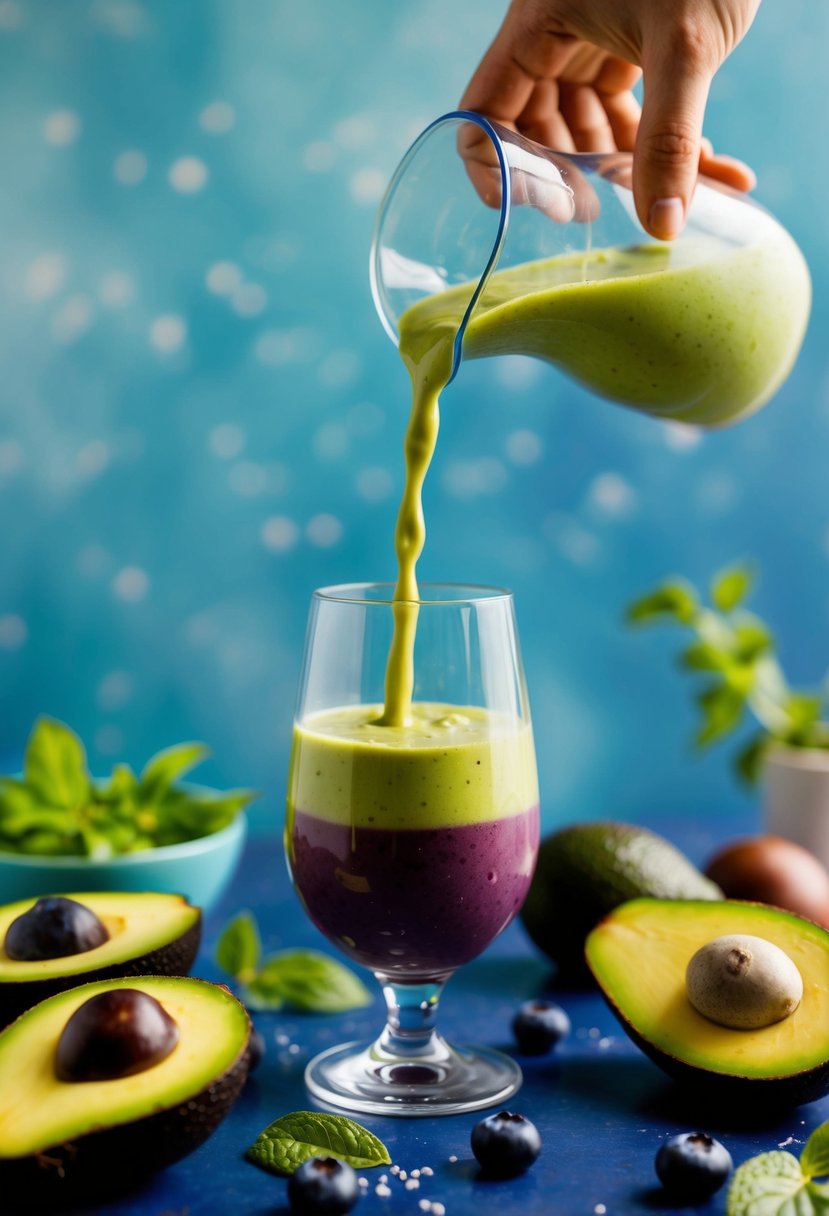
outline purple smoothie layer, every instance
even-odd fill
[[[298,810],[295,814],[288,847],[294,883],[311,919],[339,948],[366,967],[396,977],[418,979],[446,974],[477,956],[506,927],[520,909],[530,883],[538,842],[539,822],[537,805],[522,813],[491,821],[430,829],[387,830],[340,825]]]

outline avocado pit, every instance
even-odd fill
[[[119,1079],[145,1071],[169,1056],[179,1040],[179,1027],[157,999],[147,993],[135,989],[123,988],[102,992],[86,1001],[68,1019],[58,1040],[55,1057],[55,1073],[60,1081],[81,1082]]]
[[[715,1023],[732,1029],[751,1030],[767,1027],[783,1020],[797,1010],[803,995],[803,980],[795,964],[783,950],[766,939],[750,935],[731,934],[713,939],[699,948],[689,961],[686,972],[686,991],[690,1003],[702,1016]]]
[[[95,912],[80,902],[64,897],[47,897],[38,899],[34,905],[10,924],[5,935],[4,950],[9,959],[27,962],[69,957],[95,949],[109,940],[109,933]]]

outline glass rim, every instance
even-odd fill
[[[395,600],[394,595],[395,583],[391,581],[357,582],[331,585],[315,589],[312,597],[316,601],[348,603],[365,606],[392,606],[396,603],[408,603],[419,607],[473,605],[508,602],[513,600],[513,593],[507,588],[482,584],[439,582],[424,582],[419,584],[420,596],[417,600]],[[386,597],[371,597],[366,594],[369,590],[382,590],[389,589]],[[439,593],[451,590],[463,593],[452,598]],[[435,594],[424,596],[423,591],[434,591]]]

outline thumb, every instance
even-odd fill
[[[704,112],[711,80],[711,73],[689,59],[663,53],[645,67],[643,107],[635,145],[633,181],[636,210],[642,225],[655,237],[665,240],[674,239],[683,228],[697,179]]]

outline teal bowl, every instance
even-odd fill
[[[104,861],[78,857],[39,857],[0,852],[0,904],[43,895],[98,891],[155,891],[181,894],[208,913],[225,892],[238,866],[247,834],[245,814],[239,814],[228,827],[213,834],[182,843],[118,855]]]

